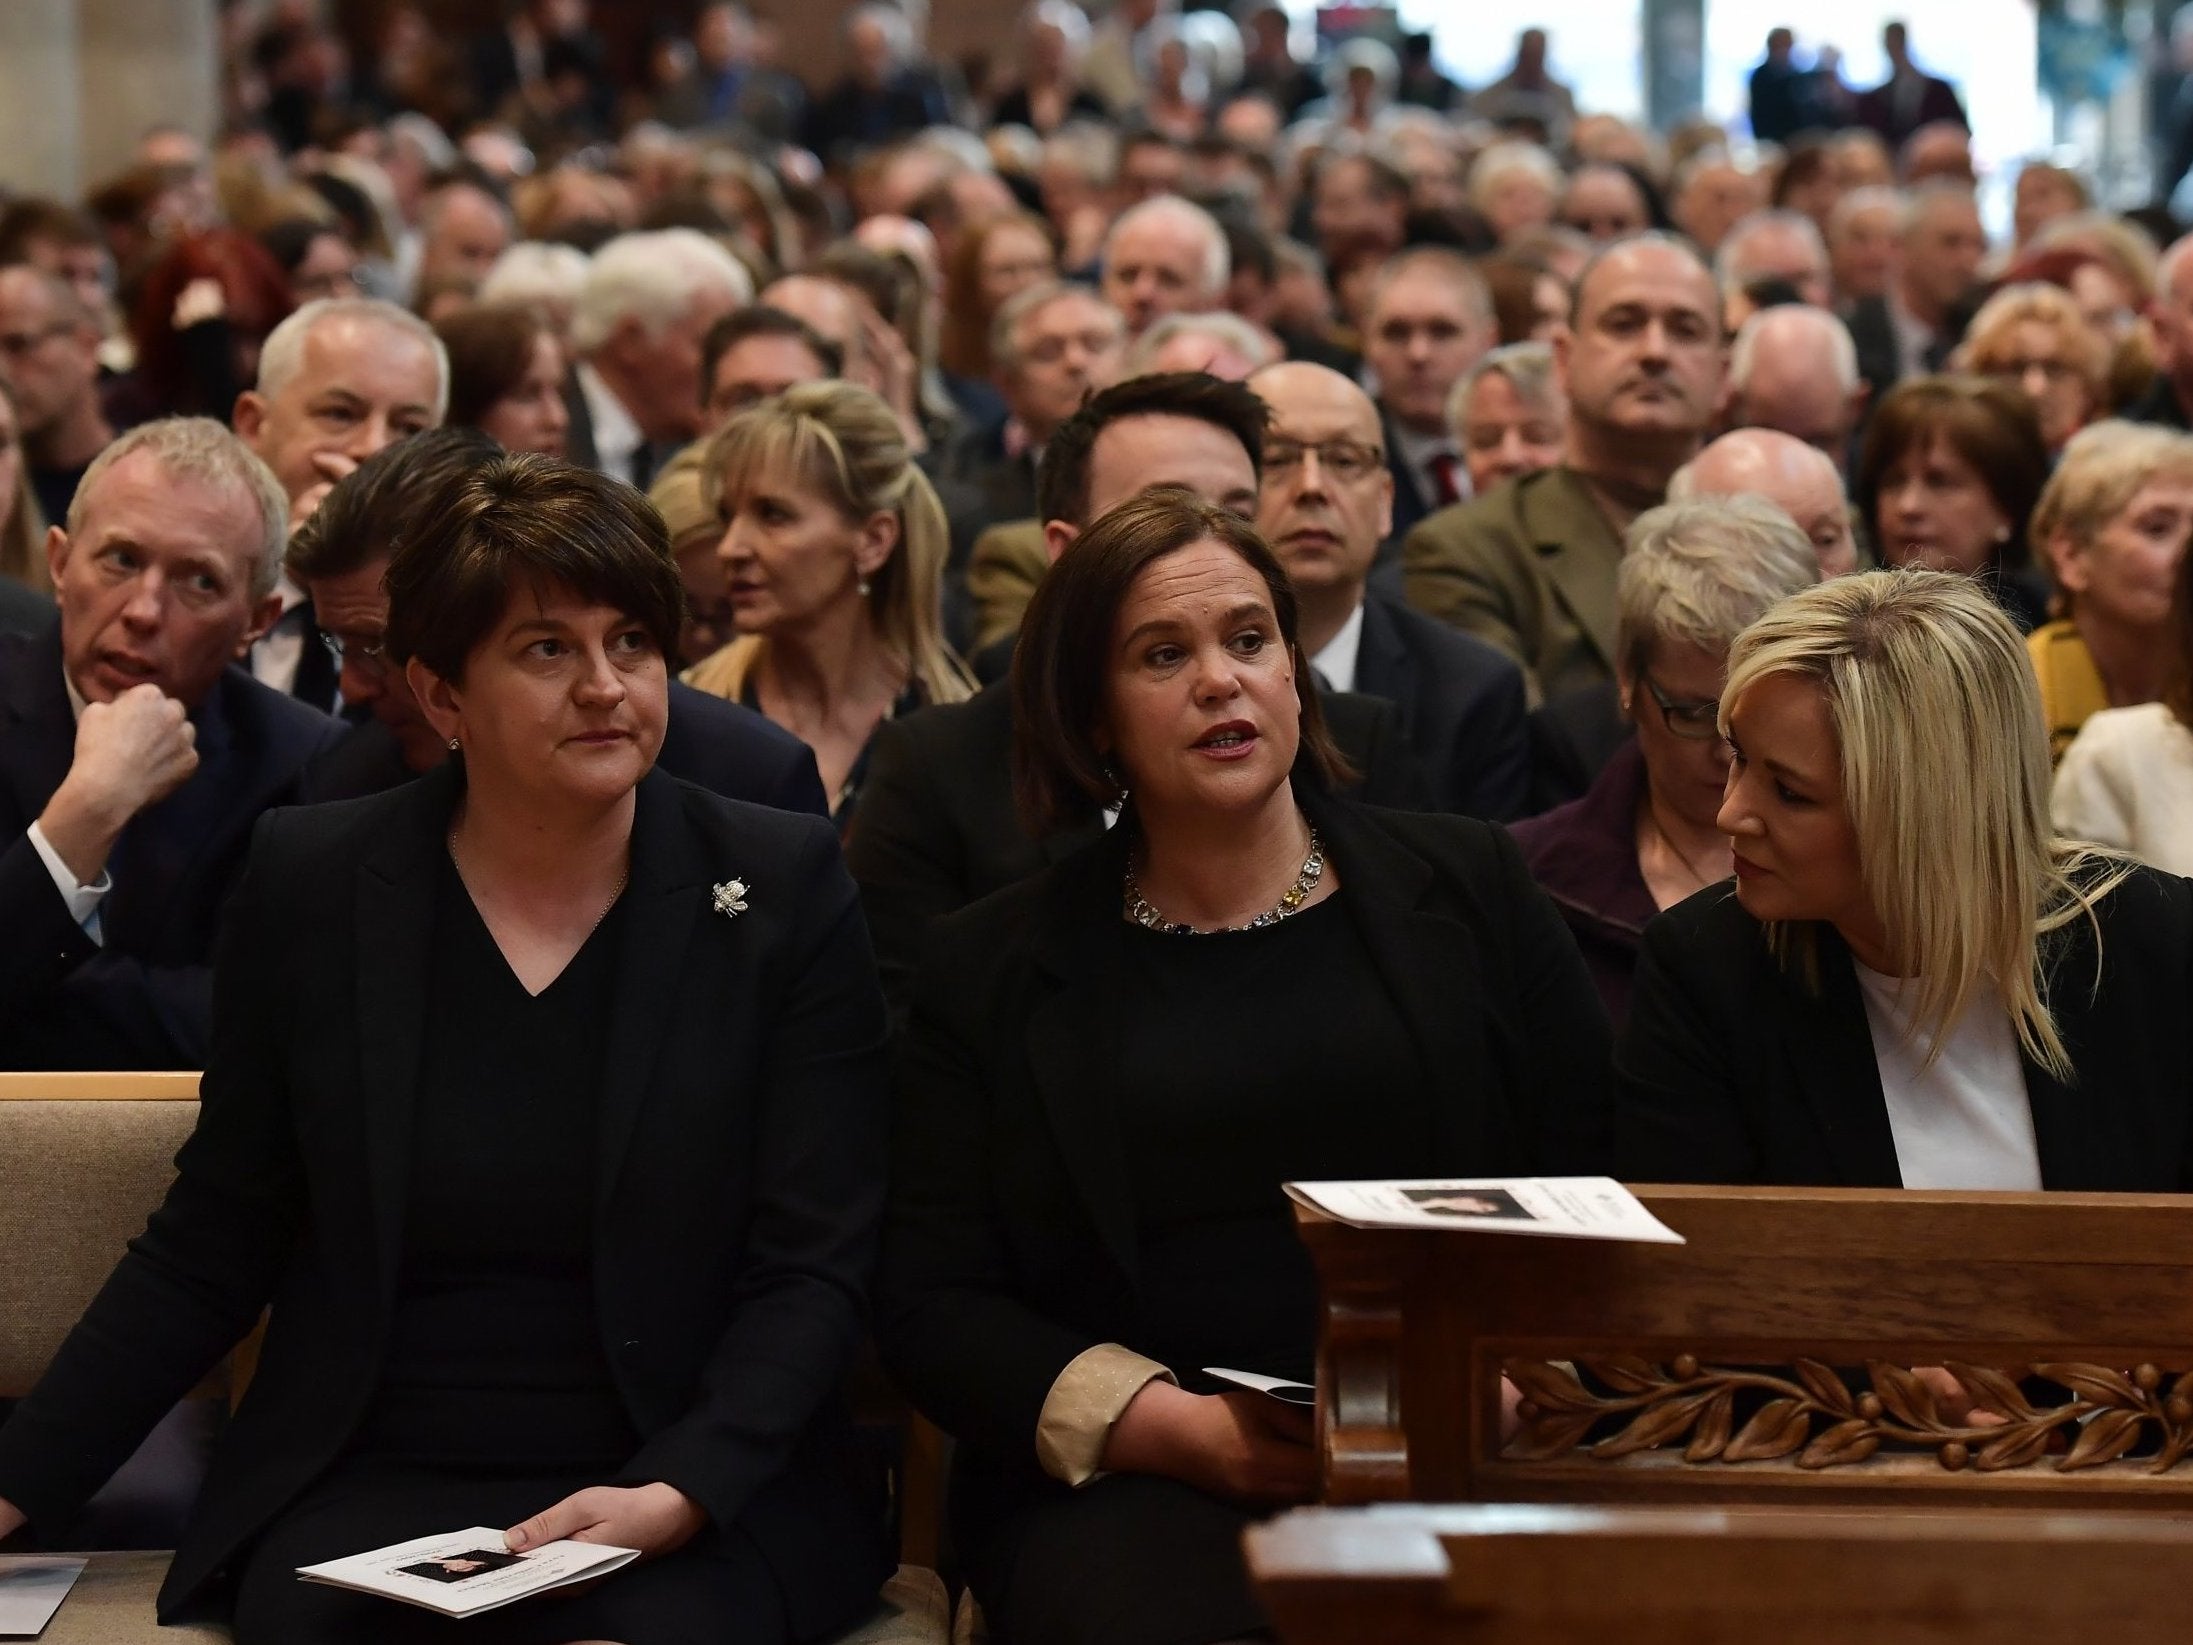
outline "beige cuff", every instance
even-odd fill
[[[1118,1344],[1100,1344],[1079,1354],[1057,1377],[1040,1412],[1036,1440],[1037,1458],[1046,1472],[1072,1486],[1083,1486],[1098,1475],[1110,1429],[1144,1386],[1154,1379],[1177,1381],[1167,1367]]]

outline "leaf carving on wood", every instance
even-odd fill
[[[1682,1443],[1681,1460],[1691,1466],[1787,1462],[1806,1471],[1855,1466],[1883,1450],[1932,1452],[1944,1469],[1993,1473],[2032,1467],[2048,1458],[2060,1473],[2090,1470],[2121,1462],[2167,1473],[2193,1454],[2193,1369],[2167,1373],[2151,1362],[2124,1369],[2055,1361],[2013,1371],[1953,1361],[1927,1378],[1896,1362],[1870,1360],[1862,1376],[1800,1357],[1789,1368],[1704,1366],[1695,1354],[1678,1355],[1666,1368],[1636,1355],[1579,1356],[1572,1364],[1516,1357],[1502,1367],[1522,1395],[1521,1428],[1502,1448],[1503,1460],[1552,1463],[1582,1449],[1593,1461],[1612,1462]],[[1978,1420],[1946,1417],[1938,1391],[1950,1377],[1971,1400]],[[2054,1383],[2060,1394],[2028,1392],[2028,1379]]]

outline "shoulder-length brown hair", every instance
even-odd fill
[[[1900,382],[1882,399],[1868,426],[1852,491],[1867,527],[1877,531],[1880,491],[1888,470],[1903,456],[1928,449],[1938,438],[1974,469],[2012,529],[1996,561],[2004,569],[2022,569],[2030,563],[2028,535],[2031,518],[2050,473],[2051,458],[2032,403],[2019,388],[1995,379],[1959,375],[1919,377]]]
[[[989,337],[997,313],[983,304],[982,261],[990,239],[1004,228],[1021,228],[1037,234],[1056,256],[1056,241],[1047,222],[1026,211],[1012,211],[982,221],[962,232],[945,273],[943,325],[940,342],[940,362],[944,369],[961,377],[988,380],[993,368]]]
[[[449,358],[449,400],[445,423],[477,428],[496,404],[516,391],[530,369],[539,338],[551,333],[548,321],[533,305],[521,303],[484,303],[467,306],[433,324]]]
[[[1039,583],[1023,620],[1010,672],[1015,724],[1013,771],[1016,798],[1026,825],[1040,836],[1085,818],[1091,808],[1117,804],[1124,796],[1098,744],[1098,727],[1107,714],[1114,626],[1136,578],[1153,562],[1192,544],[1215,539],[1238,554],[1265,583],[1293,667],[1301,713],[1296,775],[1330,791],[1351,782],[1356,775],[1329,735],[1308,663],[1299,646],[1297,601],[1286,573],[1252,524],[1179,488],[1157,488],[1100,516],[1058,559]]]

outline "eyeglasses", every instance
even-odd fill
[[[1386,455],[1381,448],[1342,441],[1313,446],[1286,440],[1266,441],[1263,453],[1263,473],[1267,479],[1294,476],[1313,455],[1325,474],[1344,483],[1353,483],[1366,479],[1384,467]]]
[[[350,639],[321,628],[319,636],[339,665],[348,659],[370,669],[380,670],[387,668],[386,638],[369,641]]]
[[[1670,734],[1682,740],[1706,741],[1719,738],[1718,718],[1719,704],[1717,699],[1684,701],[1672,698],[1647,674],[1640,678],[1659,711]]]

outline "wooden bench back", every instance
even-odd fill
[[[2183,1592],[2193,1577],[2193,1521],[2136,1513],[1870,1512],[1862,1509],[1688,1508],[1475,1505],[1300,1510],[1249,1531],[1246,1546],[1253,1581],[1284,1645],[1784,1645],[2174,1645],[2184,1638]]]
[[[26,1394],[172,1183],[174,1155],[197,1121],[197,1074],[0,1074],[0,1399]],[[210,1395],[226,1392],[226,1378],[199,1390]]]
[[[1663,1247],[1496,1234],[1357,1231],[1303,1208],[1297,1223],[1319,1270],[1324,1298],[1319,1371],[1325,1501],[1572,1501],[1952,1505],[2003,1502],[2085,1508],[2193,1506],[2193,1197],[1645,1187],[1639,1197],[1689,1243]],[[1992,1429],[1948,1421],[1908,1367],[1946,1365],[2016,1413]],[[1503,1370],[1527,1395],[1523,1431],[1503,1447],[1497,1404]]]

